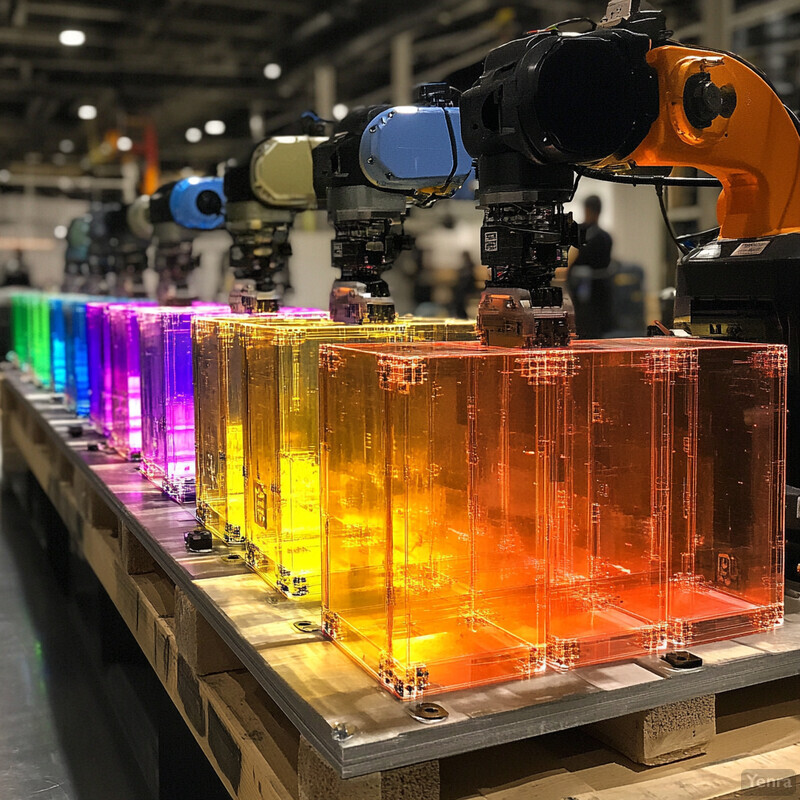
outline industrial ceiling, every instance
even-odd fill
[[[404,32],[411,38],[415,79],[450,79],[465,89],[477,74],[479,62],[491,47],[538,27],[575,15],[602,16],[605,3],[580,0],[524,0],[508,4],[486,0],[406,0],[397,3],[366,0],[137,0],[104,3],[97,0],[0,0],[0,170],[77,174],[118,172],[120,160],[109,154],[108,131],[130,138],[137,148],[148,123],[156,133],[160,161],[165,169],[207,169],[223,157],[240,155],[255,137],[295,130],[300,113],[315,106],[315,69],[323,64],[333,68],[336,101],[349,104],[390,99],[392,40]],[[670,3],[683,25],[693,22],[693,3]],[[64,30],[80,30],[86,37],[80,46],[63,45],[58,39]],[[210,119],[224,122],[225,134],[209,136],[201,130]],[[81,105],[97,108],[95,119],[79,119]],[[198,142],[187,142],[186,131],[197,127],[203,135]],[[264,76],[267,63],[274,79]]]

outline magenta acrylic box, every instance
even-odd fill
[[[111,306],[155,306],[154,301],[142,300],[133,302],[113,301],[87,302],[86,312],[87,346],[89,393],[89,419],[96,431],[109,439],[112,432],[113,409],[112,398],[112,355],[110,317],[109,310]]]
[[[193,317],[204,315],[220,316],[230,313],[228,305],[196,304],[191,307],[142,309],[137,312],[141,373],[141,450],[142,472],[167,494],[180,502],[194,497],[195,479],[195,419],[193,381],[191,323]]]
[[[128,304],[110,304],[108,308],[109,343],[111,374],[110,392],[111,398],[110,445],[126,459],[138,461],[141,451],[141,381],[139,331],[136,306]]]

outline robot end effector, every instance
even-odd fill
[[[198,265],[198,258],[193,252],[193,240],[200,231],[216,230],[224,225],[225,198],[222,178],[207,177],[203,178],[194,177],[167,184],[159,188],[150,198],[149,215],[156,246],[155,268],[159,275],[158,298],[161,303],[186,302],[190,299],[188,289],[188,275]]]
[[[248,162],[226,168],[223,186],[227,197],[226,227],[233,240],[229,257],[237,281],[230,298],[232,309],[243,312],[271,312],[280,309],[284,289],[289,284],[286,272],[291,251],[290,232],[297,212],[317,207],[313,184],[312,150],[326,139],[325,137],[305,136],[278,136],[264,140],[255,147]]]
[[[429,206],[438,199],[452,196],[465,181],[471,170],[471,160],[458,137],[459,113],[456,93],[445,84],[427,84],[417,88],[417,100],[413,105],[391,107],[386,105],[355,109],[343,120],[332,137],[314,150],[314,183],[319,201],[327,206],[329,219],[335,231],[332,247],[332,265],[341,271],[341,277],[334,282],[330,300],[331,319],[349,324],[392,322],[395,318],[394,303],[382,275],[390,268],[399,253],[411,245],[403,227],[408,205]]]
[[[536,32],[527,38],[509,42],[488,54],[480,80],[461,97],[462,140],[476,161],[479,184],[479,205],[485,210],[481,241],[483,262],[491,271],[479,308],[478,321],[483,342],[492,345],[534,347],[567,345],[572,335],[571,320],[564,307],[561,290],[550,285],[556,269],[567,264],[567,248],[579,244],[578,228],[563,206],[575,193],[575,164],[590,163],[616,153],[630,152],[641,140],[659,111],[656,76],[645,60],[661,16],[644,11],[625,32],[614,28],[567,36],[555,30]],[[624,14],[614,13],[620,26],[626,24]],[[647,27],[648,33],[633,30],[636,26]]]
[[[800,164],[800,138],[797,124],[763,76],[733,54],[685,46],[672,41],[661,11],[640,11],[638,2],[614,0],[597,28],[587,33],[564,34],[555,27],[500,46],[488,55],[480,81],[462,96],[462,134],[467,151],[477,159],[480,203],[484,209],[483,254],[492,274],[479,308],[479,325],[485,342],[529,346],[567,343],[566,326],[554,324],[559,298],[549,286],[556,267],[563,265],[566,246],[575,243],[575,228],[562,206],[572,195],[575,174],[589,167],[610,170],[687,166],[710,173],[722,186],[718,209],[721,239],[750,239],[800,230],[800,187],[789,164]]]

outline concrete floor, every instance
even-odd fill
[[[80,637],[64,611],[65,599],[33,538],[29,523],[11,494],[0,496],[0,799],[11,800],[142,800],[150,795],[134,765],[99,690]]]

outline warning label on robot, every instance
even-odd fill
[[[762,240],[760,241],[744,242],[734,249],[731,255],[734,256],[745,256],[760,255],[770,243],[771,240]]]
[[[498,249],[498,236],[497,232],[491,231],[486,231],[484,234],[484,250],[487,252],[496,252]]]

